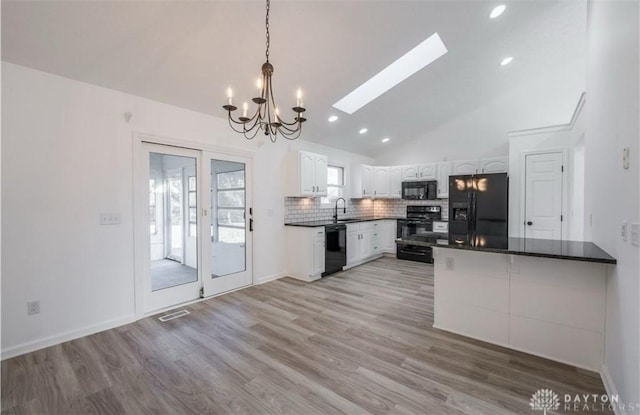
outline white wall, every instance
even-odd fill
[[[604,373],[610,377],[611,387],[617,389],[621,402],[640,404],[640,347],[639,334],[640,324],[639,249],[621,239],[619,230],[623,220],[636,223],[640,220],[639,191],[640,184],[639,121],[639,13],[638,2],[624,1],[611,2],[590,0],[588,4],[588,46],[585,154],[586,187],[585,194],[585,213],[587,225],[592,214],[592,226],[585,229],[594,242],[615,257],[618,263],[607,278],[607,304],[605,366]],[[631,148],[631,167],[626,171],[622,166],[622,150],[625,146]]]
[[[399,165],[433,161],[474,159],[484,157],[505,156],[509,153],[507,132],[551,125],[565,124],[569,121],[580,96],[585,89],[585,61],[579,60],[565,66],[554,68],[548,73],[500,96],[469,113],[464,113],[452,120],[427,131],[422,135],[405,144],[397,146],[391,140],[386,152],[375,160],[377,165]],[[514,66],[500,69],[518,71],[515,59]]]
[[[372,163],[372,159],[298,140],[291,143],[281,140],[275,144],[259,139],[249,142],[230,130],[225,120],[3,62],[2,73],[2,201],[2,258],[2,357],[52,344],[65,339],[132,320],[134,315],[133,166],[133,131],[195,142],[254,151],[254,274],[257,282],[284,274],[286,253],[283,228],[284,202],[285,155],[288,150],[301,148],[329,155],[329,160],[344,163]],[[99,226],[99,212],[121,212],[122,224],[115,226]],[[26,301],[41,300],[41,314],[27,317]],[[124,112],[133,113],[130,123],[124,121]]]
[[[584,131],[585,127],[584,116],[579,106],[573,126],[567,125],[566,129],[560,129],[548,131],[542,125],[540,131],[528,130],[526,135],[514,135],[509,138],[509,236],[520,237],[523,233],[522,200],[524,190],[522,183],[525,168],[522,159],[523,152],[567,150],[567,159],[565,165],[565,174],[567,178],[567,188],[563,190],[566,203],[563,210],[566,220],[562,240],[584,240],[583,230],[584,222],[582,211],[584,203],[583,191],[584,183],[584,167],[580,157],[582,151]],[[578,157],[576,164],[576,153]]]

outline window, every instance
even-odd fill
[[[323,197],[320,204],[333,205],[337,199],[344,196],[344,168],[339,166],[333,166],[329,165],[327,169],[327,197]]]
[[[219,173],[216,175],[217,185],[217,212],[218,240],[222,242],[231,243],[241,243],[245,242],[245,170],[239,170],[237,171]]]
[[[156,209],[156,202],[155,179],[149,179],[149,192],[150,200],[149,198],[150,214],[150,235],[157,235],[158,232],[157,228]]]
[[[188,204],[189,218],[188,216],[189,224],[189,236],[193,237],[197,237],[197,220],[196,183],[196,176],[188,176]]]

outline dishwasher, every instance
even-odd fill
[[[342,224],[326,225],[325,228],[325,270],[322,274],[322,277],[341,271],[346,264],[347,255],[346,250],[346,225]]]

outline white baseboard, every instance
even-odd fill
[[[275,274],[266,277],[257,281],[255,285],[259,285],[273,281],[282,278],[286,276],[286,273],[277,273],[279,274]]]
[[[134,314],[125,317],[107,321],[97,324],[59,334],[10,347],[1,351],[1,359],[4,360],[65,342],[90,335],[127,324],[134,322],[137,320]]]
[[[600,374],[602,381],[606,391],[609,396],[615,395],[619,395],[616,387],[610,374],[607,366],[604,363],[601,367]],[[617,406],[613,409],[616,415],[627,415],[627,412]]]

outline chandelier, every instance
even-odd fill
[[[269,61],[269,51],[270,41],[269,22],[270,0],[266,0],[266,18],[265,22],[266,32],[266,61],[262,66],[262,78],[257,80],[257,87],[260,95],[251,99],[258,106],[253,116],[248,117],[248,104],[244,102],[241,117],[234,119],[232,113],[238,109],[233,103],[233,92],[230,87],[227,91],[228,104],[223,106],[228,116],[229,124],[234,131],[243,134],[245,138],[252,140],[261,130],[274,144],[279,133],[288,140],[295,140],[300,136],[302,129],[302,123],[307,120],[302,115],[306,110],[303,106],[301,89],[298,88],[296,106],[291,109],[296,114],[293,122],[287,122],[281,117],[273,96],[272,83],[273,66]]]

